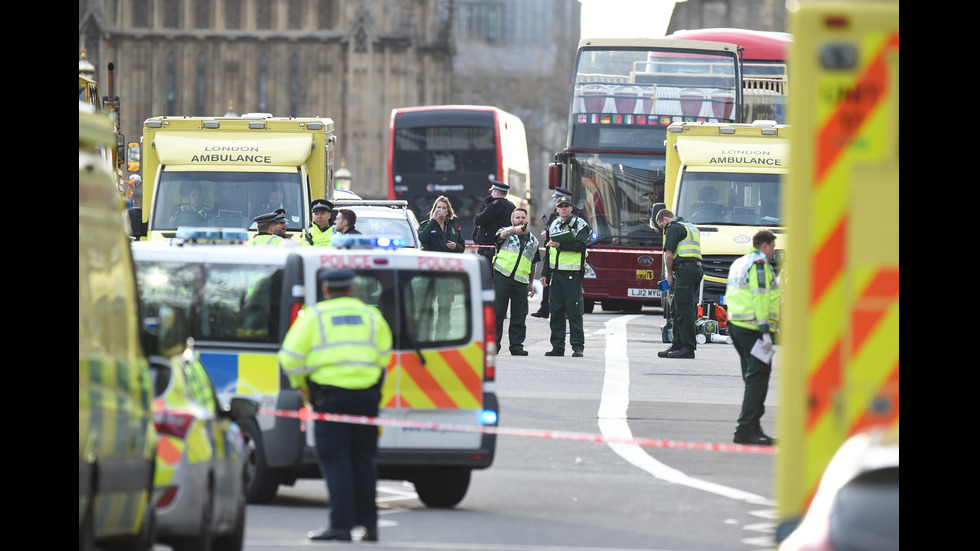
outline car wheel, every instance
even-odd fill
[[[242,551],[244,545],[246,516],[246,500],[244,487],[239,497],[235,519],[235,523],[231,532],[228,534],[215,538],[213,544],[213,551]],[[243,472],[243,477],[246,476]]]
[[[246,438],[249,449],[246,466],[248,472],[246,477],[247,483],[246,497],[248,503],[263,504],[271,502],[277,493],[280,480],[279,474],[271,470],[266,465],[263,445],[259,428],[255,421],[251,419],[242,419],[239,424]]]
[[[451,508],[461,502],[467,492],[471,474],[471,469],[465,468],[442,468],[429,471],[418,479],[413,481],[415,488],[420,500],[427,506],[433,508]]]
[[[213,535],[213,531],[212,527],[214,520],[214,494],[213,483],[210,483],[205,497],[205,501],[201,516],[201,525],[199,534],[193,536],[187,537],[176,538],[169,543],[174,551],[212,551]]]
[[[584,302],[584,313],[590,314],[594,312],[595,305],[595,301],[594,300],[586,299]]]

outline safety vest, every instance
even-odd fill
[[[521,247],[520,236],[515,234],[508,237],[501,245],[493,260],[493,266],[496,271],[508,277],[512,277],[515,281],[526,284],[530,284],[530,276],[534,255],[537,251],[539,241],[535,236],[529,233],[525,246]]]
[[[690,259],[702,260],[699,231],[695,225],[676,217],[670,224],[677,223],[685,229],[685,236],[678,242],[674,257]],[[664,245],[666,245],[666,236],[667,232],[665,230],[664,235]]]
[[[283,238],[274,234],[258,234],[246,243],[253,245],[273,245],[277,246],[282,244]]]
[[[320,230],[316,224],[312,224],[309,227],[304,229],[302,233],[301,239],[304,246],[330,246],[332,242],[332,238],[335,232],[335,227],[332,225],[325,230]]]
[[[729,323],[751,329],[764,329],[768,331],[778,322],[780,294],[777,282],[774,280],[771,267],[766,256],[754,248],[752,251],[736,260],[730,268],[725,296],[728,319]]]
[[[555,247],[549,247],[549,266],[551,270],[578,271],[582,268],[584,259],[583,253],[576,251],[562,251]],[[567,232],[576,237],[583,229],[589,228],[587,222],[578,216],[572,215],[569,223],[563,222],[559,216],[549,225],[548,235],[550,239],[555,240],[554,236]]]
[[[392,335],[390,328],[379,310],[354,297],[337,297],[305,308],[302,316],[298,317],[285,336],[278,356],[279,362],[294,388],[307,388],[307,379],[321,385],[328,385],[349,389],[362,389],[371,387],[381,380],[391,357]]]

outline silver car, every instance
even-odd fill
[[[333,208],[334,214],[341,209],[351,209],[356,215],[355,229],[365,235],[404,239],[405,247],[412,248],[420,248],[418,236],[418,220],[406,201],[402,200],[377,200],[349,199],[335,199]]]

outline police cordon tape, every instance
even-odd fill
[[[563,440],[585,441],[612,444],[631,444],[646,447],[693,450],[769,454],[774,453],[775,448],[771,446],[693,442],[648,438],[608,437],[600,434],[536,429],[507,428],[498,426],[474,425],[414,421],[346,414],[326,413],[317,413],[307,408],[299,410],[284,410],[261,408],[259,414],[299,419],[303,421],[316,420],[380,426],[404,427],[435,431],[462,432],[473,432],[491,434]]]

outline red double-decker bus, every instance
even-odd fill
[[[574,204],[584,209],[593,230],[583,287],[586,312],[592,312],[597,302],[605,310],[640,311],[644,305],[659,306],[661,293],[657,283],[662,277],[662,234],[650,227],[654,204],[664,201],[666,128],[674,121],[738,122],[742,111],[742,75],[735,44],[673,39],[585,39],[580,42],[573,76],[566,145],[549,169],[549,187],[563,186],[572,191]]]
[[[420,221],[426,220],[435,199],[440,196],[449,197],[467,240],[471,236],[474,218],[482,209],[492,181],[501,181],[511,186],[508,198],[518,206],[528,207],[529,201],[529,163],[524,125],[519,117],[493,106],[440,105],[398,108],[392,110],[390,122],[388,165],[388,199],[406,200]]]

